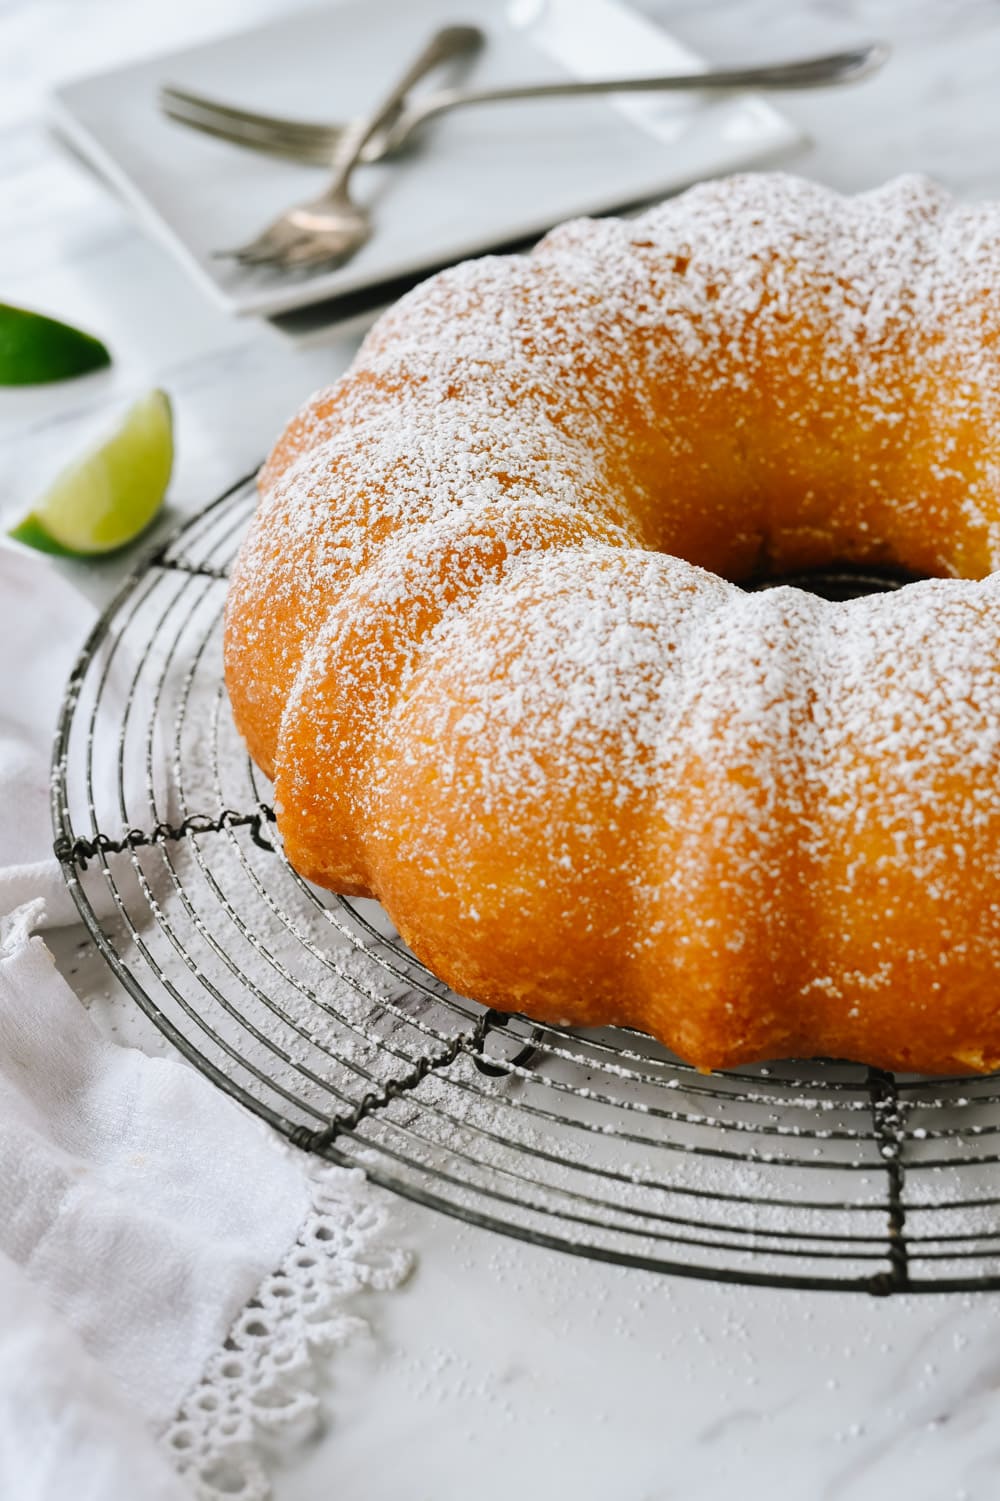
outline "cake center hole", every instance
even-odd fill
[[[775,576],[747,583],[744,587],[752,593],[785,585],[801,589],[828,600],[839,601],[896,590],[907,584],[919,581],[922,575],[912,574],[902,570],[882,569],[870,566],[860,567],[845,564],[814,571]]]

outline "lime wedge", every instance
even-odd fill
[[[46,383],[75,377],[106,366],[112,362],[107,348],[100,340],[74,327],[37,313],[0,303],[0,385],[20,385]]]
[[[63,471],[29,514],[8,533],[12,538],[43,551],[74,556],[94,556],[111,552],[131,542],[150,524],[162,505],[173,464],[172,414],[169,399],[162,390],[153,390],[133,404],[112,437]]]

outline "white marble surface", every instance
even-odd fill
[[[377,1301],[372,1334],[330,1369],[330,1428],[315,1444],[277,1467],[279,1501],[324,1501],[331,1496],[438,1501],[567,1495],[583,1501],[713,1501],[730,1495],[854,1501],[993,1501],[1000,1491],[1000,1296],[871,1301],[854,1297],[747,1291],[619,1271],[519,1245],[400,1204],[398,1235],[420,1251],[420,1269],[407,1291]],[[337,373],[350,356],[350,340],[301,352],[267,328],[228,320],[209,306],[86,173],[55,146],[40,121],[45,91],[52,80],[250,22],[281,10],[280,0],[173,0],[169,7],[130,0],[0,0],[0,295],[91,325],[109,339],[117,359],[112,371],[77,384],[0,394],[0,512],[17,512],[111,401],[154,382],[167,386],[176,401],[180,442],[173,508],[191,511],[255,463],[268,438],[307,390]],[[799,168],[842,189],[866,188],[901,170],[928,170],[963,195],[1000,196],[1000,9],[985,0],[808,0],[646,0],[643,8],[717,60],[760,58],[823,48],[878,34],[896,45],[891,68],[864,89],[794,98],[787,106],[814,139]],[[120,1008],[101,963],[68,931],[55,944],[70,979],[109,1022],[141,1040],[145,1024]],[[95,596],[107,593],[115,570],[94,568],[83,581]]]

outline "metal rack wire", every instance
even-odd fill
[[[122,983],[176,1047],[214,1081],[304,1148],[366,1171],[375,1182],[466,1220],[573,1253],[629,1265],[724,1281],[882,1293],[1000,1288],[1000,1079],[920,1079],[834,1062],[791,1063],[702,1076],[638,1033],[610,1030],[584,1033],[499,1015],[451,993],[411,956],[376,905],[313,889],[287,864],[274,828],[267,783],[249,761],[230,720],[221,675],[221,619],[227,570],[255,501],[250,478],[226,493],[135,571],[88,638],[70,681],[56,739],[52,782],[56,849],[84,923]],[[843,594],[893,586],[887,579],[830,576],[826,589]]]

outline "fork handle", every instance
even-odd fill
[[[477,27],[462,25],[448,25],[437,31],[373,110],[348,126],[339,141],[333,157],[333,177],[323,197],[333,199],[342,195],[352,172],[359,162],[366,145],[375,134],[389,126],[398,115],[408,93],[426,74],[443,63],[461,55],[465,55],[482,44],[485,35]]]
[[[610,93],[659,92],[729,92],[742,89],[795,90],[860,81],[879,70],[890,52],[886,43],[874,43],[852,49],[783,63],[665,75],[654,75],[593,79],[567,79],[545,82],[470,88],[454,88],[428,94],[405,109],[386,133],[386,149],[396,149],[417,127],[455,107],[519,100],[574,97]]]

